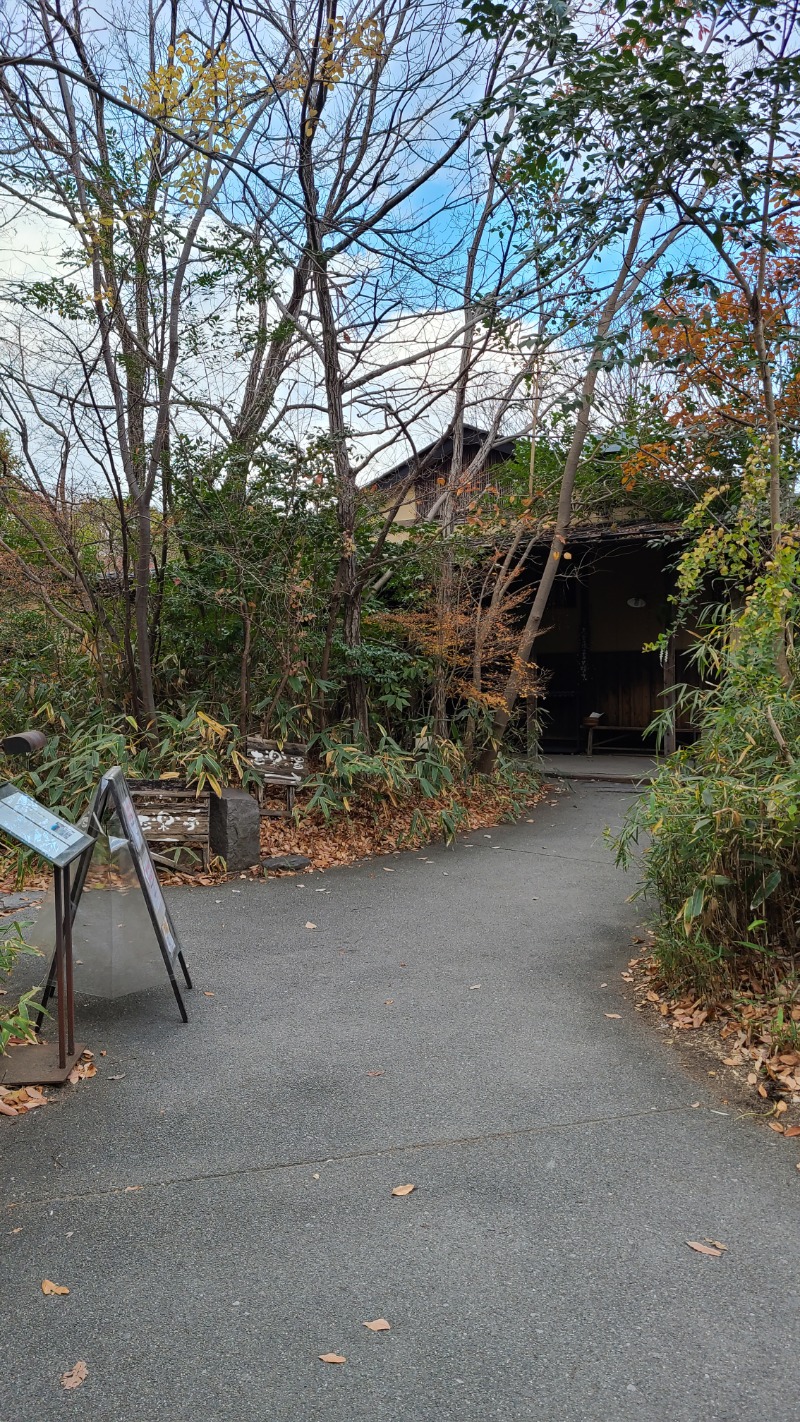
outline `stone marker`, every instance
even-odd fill
[[[225,788],[220,796],[212,795],[210,801],[209,840],[212,852],[223,858],[230,873],[258,865],[260,858],[260,814],[255,800],[243,789]]]
[[[19,893],[2,896],[0,896],[0,911],[8,911],[17,910],[29,907],[38,906],[41,902],[43,894],[39,893]]]
[[[261,866],[265,871],[276,870],[300,870],[310,867],[312,860],[306,856],[299,854],[288,854],[281,856],[277,856],[261,860]]]

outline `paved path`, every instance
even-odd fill
[[[609,787],[575,786],[526,822],[444,848],[320,876],[173,894],[174,909],[196,980],[190,1027],[179,1025],[168,989],[82,1014],[87,1039],[103,1057],[98,1078],[1,1131],[5,1195],[15,1203],[3,1219],[0,1415],[4,1422],[383,1422],[753,1422],[795,1422],[798,1410],[798,1151],[763,1128],[724,1113],[621,997],[634,916],[602,840],[603,825],[619,816],[626,795]],[[75,1394],[62,1392],[57,1378],[80,1358],[88,1363],[89,1378]],[[730,1246],[721,1260],[694,1255],[684,1242],[711,1236]],[[71,1287],[69,1298],[43,1298],[44,1276]],[[387,1317],[392,1332],[372,1335],[362,1322]],[[409,1181],[418,1187],[408,1199],[391,1198],[391,1188]],[[346,1354],[345,1366],[325,1366],[317,1354]]]

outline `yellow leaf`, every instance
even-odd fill
[[[49,1296],[64,1296],[69,1295],[70,1291],[68,1287],[59,1285],[48,1279],[43,1279],[41,1287],[43,1294]]]
[[[404,1197],[410,1195],[416,1188],[415,1184],[410,1183],[394,1187],[391,1192],[392,1196]]]
[[[389,1331],[391,1326],[385,1318],[380,1318],[369,1322],[364,1321],[364,1326],[372,1332]]]

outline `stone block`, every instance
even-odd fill
[[[287,871],[298,871],[307,868],[311,865],[311,859],[304,855],[298,854],[288,854],[280,856],[275,856],[261,860],[261,866],[266,872],[282,870]]]
[[[242,870],[260,864],[260,816],[258,806],[253,798],[243,789],[225,788],[220,796],[212,795],[210,801],[209,839],[212,853],[224,858],[229,873]]]

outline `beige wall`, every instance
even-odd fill
[[[415,485],[412,485],[394,518],[391,530],[388,535],[388,540],[393,542],[402,541],[407,538],[409,529],[416,522],[417,512]],[[381,498],[380,509],[382,513],[387,514],[393,503],[395,496],[390,495]]]

